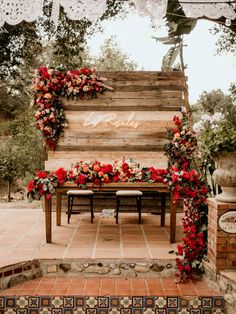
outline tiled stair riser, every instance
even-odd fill
[[[67,260],[66,262],[62,260],[32,260],[34,261],[23,262],[0,269],[0,291],[22,282],[43,276],[75,277],[79,276],[80,277],[108,276],[123,277],[150,277],[169,276],[175,273],[174,261],[161,261],[139,262],[129,261],[131,262],[117,261],[107,261],[87,262],[89,261],[78,262]]]
[[[187,298],[171,296],[169,297],[145,297],[135,296],[131,297],[105,296],[97,297],[69,296],[65,297],[61,296],[55,296],[51,297],[45,296],[22,296],[20,297],[0,297],[0,314],[50,314],[132,314],[213,314],[225,314],[224,309],[224,302],[223,297],[197,297]]]

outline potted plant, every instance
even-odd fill
[[[199,122],[195,123],[193,127],[198,137],[200,149],[202,150],[207,157],[213,159],[216,164],[216,169],[213,174],[213,180],[222,188],[222,193],[216,195],[216,200],[224,202],[236,202],[236,125],[232,121],[229,116],[226,116],[218,112],[213,115],[204,114],[201,118]]]

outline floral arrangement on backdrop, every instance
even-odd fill
[[[113,90],[112,87],[105,84],[106,78],[104,78],[97,76],[96,71],[91,69],[83,68],[79,70],[70,70],[65,72],[45,67],[36,70],[34,75],[33,82],[35,112],[36,126],[42,133],[44,140],[44,145],[49,147],[49,149],[54,150],[59,137],[63,129],[67,127],[67,124],[62,102],[60,97],[83,99],[83,98],[90,99],[96,97],[97,93],[101,93],[107,90]]]
[[[194,271],[203,271],[203,266],[202,261],[206,258],[207,248],[207,216],[208,208],[206,200],[208,189],[203,171],[197,167],[197,163],[195,161],[194,154],[197,148],[197,140],[195,131],[191,130],[187,114],[183,112],[183,118],[174,117],[175,127],[168,129],[168,134],[169,142],[166,146],[166,154],[169,158],[169,171],[166,177],[170,188],[173,192],[175,203],[182,197],[184,201],[183,234],[184,232],[183,244],[177,246],[177,255],[176,264],[180,273],[181,279],[185,279],[190,277]]]

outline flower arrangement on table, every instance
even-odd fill
[[[39,199],[40,197],[46,195],[49,199],[54,192],[53,184],[63,185],[66,182],[74,182],[78,187],[86,189],[88,183],[91,183],[95,185],[100,185],[113,182],[161,182],[165,183],[162,178],[161,174],[167,173],[167,170],[161,169],[156,169],[153,167],[141,167],[140,164],[132,160],[124,160],[116,160],[113,164],[101,162],[97,160],[90,162],[79,161],[72,165],[72,169],[67,172],[64,168],[60,168],[55,171],[48,174],[45,172],[37,171],[35,178],[28,183],[28,195],[29,199]],[[42,188],[42,179],[45,180],[44,190]]]
[[[49,175],[44,171],[37,170],[36,173],[36,177],[29,182],[28,185],[28,197],[31,199],[35,199],[40,200],[41,196],[45,196],[46,199],[50,199],[52,195],[55,191],[53,184],[54,183],[56,183],[56,177],[53,175]]]
[[[117,181],[124,182],[138,182],[142,181],[142,176],[143,176],[142,172],[142,168],[139,163],[138,163],[131,159],[132,160],[116,160],[113,167],[114,173],[114,181],[117,182]]]
[[[49,147],[49,149],[54,150],[59,137],[63,129],[67,127],[67,124],[62,102],[60,98],[62,97],[82,99],[84,98],[89,99],[96,97],[97,93],[101,93],[107,90],[113,90],[112,87],[105,84],[106,78],[98,77],[95,70],[83,68],[79,70],[72,70],[64,72],[44,67],[36,70],[34,75],[33,82],[35,112],[34,117],[36,120],[36,126],[42,133],[44,140],[44,145]]]

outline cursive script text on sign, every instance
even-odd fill
[[[127,120],[122,120],[118,119],[118,115],[115,113],[99,114],[92,112],[91,112],[87,119],[84,121],[83,125],[86,126],[90,126],[95,127],[99,125],[99,124],[103,124],[106,127],[117,127],[115,128],[123,127],[127,127],[136,128],[142,124],[140,122],[135,120],[135,112],[132,112],[129,116]]]

